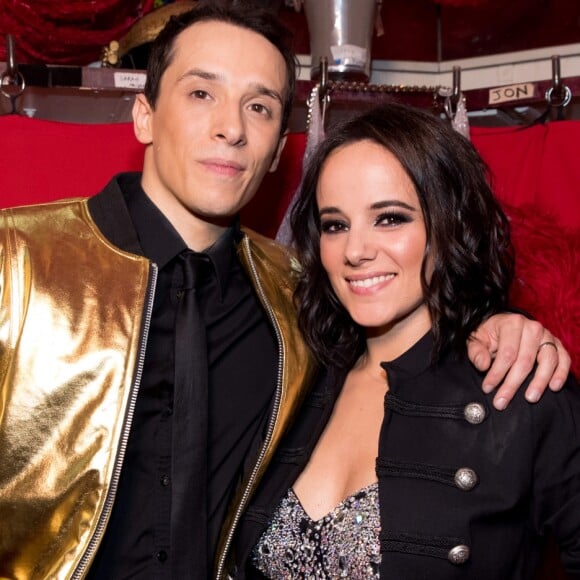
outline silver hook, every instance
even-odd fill
[[[452,73],[453,74],[452,81],[452,90],[446,89],[445,93],[444,109],[447,116],[450,120],[454,119],[457,112],[457,108],[461,97],[461,67],[457,66],[453,66]]]
[[[552,63],[552,69],[553,89],[558,93],[562,90],[561,76],[561,72],[560,59],[559,55],[554,55],[551,57]]]
[[[320,59],[320,72],[319,93],[319,97],[321,100],[325,98],[328,92],[328,80],[329,82],[328,73],[328,60],[326,56],[322,56]]]
[[[572,98],[572,93],[569,87],[562,84],[561,73],[560,59],[559,55],[552,55],[552,86],[546,92],[545,97],[547,102],[550,107],[566,107],[570,102]],[[555,97],[556,102],[553,101]]]
[[[452,97],[456,105],[459,101],[461,90],[461,67],[457,66],[453,66]]]
[[[6,37],[6,47],[7,63],[5,71],[0,76],[0,93],[11,101],[11,114],[16,114],[16,100],[24,91],[26,85],[24,77],[18,70],[18,66],[15,59],[14,42],[12,35],[8,34]]]
[[[326,113],[328,104],[330,101],[330,92],[328,70],[328,60],[326,56],[322,56],[320,59],[320,70],[319,97],[321,108],[322,125],[325,126]]]
[[[14,43],[13,38],[11,34],[6,34],[6,57],[7,55],[6,63],[6,67],[5,72],[12,77],[16,76],[18,69],[15,58]]]

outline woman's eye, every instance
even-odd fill
[[[347,229],[347,225],[343,222],[335,221],[325,221],[321,223],[321,229],[322,233],[337,233],[343,231]]]
[[[396,226],[404,223],[408,223],[412,220],[411,216],[405,213],[399,212],[389,212],[384,214],[379,215],[376,220],[376,225]]]

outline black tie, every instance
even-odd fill
[[[208,428],[208,384],[207,351],[204,322],[199,310],[195,284],[199,286],[200,274],[209,265],[207,256],[187,250],[180,255],[183,268],[184,283],[177,311],[175,330],[175,375],[172,438],[172,482],[173,486],[171,516],[172,577],[176,579],[208,578],[207,563],[207,450]]]

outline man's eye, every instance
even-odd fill
[[[195,90],[190,94],[196,98],[201,99],[205,99],[209,97],[209,93],[206,92],[208,91],[200,90]]]
[[[266,115],[271,116],[271,112],[270,111],[265,105],[258,103],[254,103],[250,105],[250,109],[254,112]]]

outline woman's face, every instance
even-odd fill
[[[404,332],[407,337],[420,338],[431,326],[428,310],[424,302],[420,276],[426,245],[426,229],[418,197],[412,182],[395,156],[379,144],[367,140],[346,145],[334,151],[324,163],[317,186],[317,200],[321,225],[320,249],[322,262],[335,293],[354,321],[374,335],[391,331]]]

